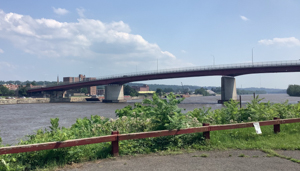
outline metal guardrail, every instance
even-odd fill
[[[98,77],[97,76],[95,80],[85,81],[79,81],[82,82],[88,82],[93,81],[104,80],[120,78],[127,77],[144,76],[156,74],[165,74],[182,72],[199,71],[215,70],[224,69],[248,68],[264,67],[285,66],[295,66],[299,65],[300,67],[300,60],[291,60],[289,61],[279,61],[265,62],[245,63],[230,64],[218,65],[198,66],[194,67],[174,68],[173,69],[153,70],[147,71],[135,72],[120,74]],[[52,85],[44,86],[45,87],[53,87],[63,85],[67,85],[76,84],[80,82],[75,82],[73,83],[60,83],[56,85]],[[39,89],[37,88],[30,88],[33,89]]]
[[[210,139],[210,131],[226,130],[231,129],[237,129],[242,128],[253,127],[253,122],[249,122],[247,123],[230,124],[220,125],[214,125],[210,126],[209,124],[203,123],[202,127],[189,128],[176,130],[165,130],[146,132],[142,132],[125,134],[121,134],[117,131],[112,131],[112,135],[109,135],[97,137],[87,138],[69,140],[58,142],[51,142],[35,144],[24,145],[3,147],[0,148],[0,155],[7,154],[27,152],[54,149],[91,144],[107,142],[112,142],[112,153],[115,157],[119,155],[119,141],[137,139],[141,139],[155,137],[167,136],[184,134],[197,133],[203,132],[204,139]],[[264,121],[259,122],[260,127],[261,126],[274,125],[274,133],[280,133],[280,124],[296,123],[300,122],[300,118],[286,119],[282,119],[274,118],[274,120]]]

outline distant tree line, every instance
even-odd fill
[[[259,94],[266,94],[267,92],[263,90],[254,90],[256,91],[241,89],[237,89],[237,93],[238,95],[249,94],[254,94],[252,93]]]
[[[300,85],[289,85],[287,90],[287,94],[290,96],[300,96]]]

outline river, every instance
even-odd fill
[[[59,126],[70,127],[76,120],[78,118],[90,117],[92,115],[98,115],[110,118],[116,118],[115,111],[116,109],[120,109],[128,105],[132,105],[139,100],[131,101],[124,103],[104,103],[94,102],[72,103],[55,103],[33,104],[0,105],[0,137],[2,138],[3,144],[17,144],[20,139],[24,139],[25,135],[32,134],[37,130],[47,128],[50,126],[50,118],[54,118],[58,117],[60,119]],[[224,106],[216,103],[219,98],[220,100],[220,96],[198,96],[194,97],[186,98],[178,107],[186,109],[184,112],[190,111],[195,108],[210,107],[213,109],[218,109]],[[300,97],[291,97],[286,94],[266,94],[264,95],[259,95],[260,98],[264,98],[263,102],[270,101],[276,103],[282,103],[287,100],[291,103],[296,103],[300,101]],[[244,105],[253,99],[253,95],[242,95],[242,104]]]

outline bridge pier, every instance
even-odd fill
[[[233,100],[237,100],[237,99],[236,82],[234,77],[228,76],[222,76],[221,81],[221,100],[218,101],[218,103],[222,103],[226,101],[228,101],[232,99]]]
[[[101,102],[106,103],[113,103],[126,102],[126,99],[125,101],[124,96],[123,85],[115,84],[112,84],[105,86],[105,99]]]
[[[51,91],[53,92],[49,93],[50,94],[50,98],[64,98],[66,93],[66,91]]]

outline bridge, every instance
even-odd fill
[[[63,96],[64,92],[69,89],[73,89],[85,87],[102,85],[106,85],[105,90],[105,98],[107,102],[116,102],[124,100],[123,88],[123,84],[131,82],[140,81],[154,80],[176,78],[190,77],[211,76],[222,76],[221,81],[221,101],[226,101],[231,99],[236,100],[237,98],[235,77],[241,75],[263,73],[291,72],[300,72],[300,60],[294,60],[292,61],[286,61],[264,62],[248,63],[244,63],[225,65],[215,65],[195,67],[180,68],[160,70],[156,70],[115,75],[98,78],[96,80],[88,81],[84,81],[72,83],[61,83],[58,85],[39,88],[35,88],[27,90],[28,93],[41,92],[54,92],[54,94]]]

